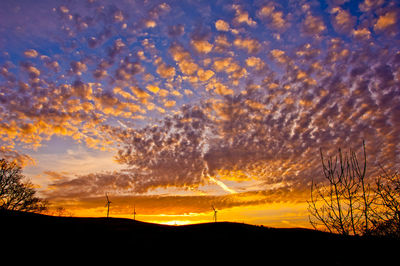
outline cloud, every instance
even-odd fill
[[[160,90],[160,88],[158,86],[149,84],[150,85],[145,86],[147,87],[145,88],[155,94],[159,92]]]
[[[116,40],[115,40],[112,46],[108,48],[108,55],[112,58],[113,58],[122,52],[122,51],[126,46],[122,39],[118,39]]]
[[[270,2],[270,3],[264,6],[258,11],[258,15],[261,19],[266,20],[268,26],[273,29],[281,31],[285,31],[290,25],[290,24],[284,16],[283,12],[278,10],[272,2]]]
[[[146,20],[145,24],[147,28],[152,28],[156,27],[157,23],[153,20]]]
[[[21,67],[28,75],[31,80],[35,80],[34,79],[39,77],[41,73],[41,71],[36,67],[32,64],[28,62],[23,62],[22,64],[21,62]]]
[[[108,191],[111,187],[115,190],[121,189],[127,191],[131,186],[129,175],[125,175],[120,173],[112,172],[107,173],[93,174],[93,173],[83,176],[77,178],[73,178],[69,180],[64,178],[60,180],[56,180],[54,183],[49,185],[50,191],[46,194],[51,198],[61,198],[65,197],[72,198],[81,197],[85,195],[101,195]],[[51,189],[57,189],[57,193],[53,193]]]
[[[290,59],[286,56],[285,51],[277,49],[274,49],[270,51],[271,56],[278,62],[283,64],[288,62]]]
[[[333,26],[337,32],[342,33],[350,33],[354,26],[356,22],[356,17],[352,16],[351,15],[348,11],[344,10],[339,7],[336,7],[331,10],[331,14],[333,15],[332,19],[333,21],[332,22]]]
[[[258,71],[263,69],[266,65],[263,60],[257,57],[256,57],[253,56],[246,59],[246,63],[249,67],[253,67]]]
[[[258,40],[249,38],[244,39],[238,38],[233,42],[236,47],[247,50],[249,54],[250,53],[256,53],[261,49],[261,45]]]
[[[130,93],[125,91],[126,90],[122,90],[120,87],[116,87],[113,89],[113,93],[117,95],[120,95],[125,99],[129,101],[135,101],[138,99]],[[146,97],[147,96],[143,97],[146,98]]]
[[[380,7],[384,2],[384,0],[373,1],[369,0],[365,0],[365,1],[359,4],[359,9],[364,12],[368,12],[372,10]]]
[[[244,23],[248,25],[249,26],[253,27],[257,25],[257,22],[252,19],[249,15],[247,11],[244,11],[240,5],[235,4],[233,5],[232,6],[233,10],[235,10],[235,15],[234,22],[238,23],[236,24],[240,24]]]
[[[390,154],[372,152],[376,141],[384,141],[384,137],[376,129],[375,118],[367,115],[367,111],[375,100],[381,101],[378,106],[395,106],[386,102],[393,98],[377,98],[367,91],[361,93],[350,90],[353,79],[350,74],[341,77],[327,76],[318,79],[320,83],[308,83],[309,92],[296,88],[297,83],[305,83],[309,76],[306,72],[295,69],[290,71],[266,93],[262,90],[249,90],[244,94],[225,93],[226,86],[218,82],[214,83],[216,93],[227,97],[216,102],[182,109],[180,114],[172,119],[166,119],[160,126],[131,131],[133,142],[127,143],[129,148],[121,151],[118,160],[129,165],[133,175],[137,177],[136,190],[142,191],[155,186],[199,186],[207,179],[207,174],[214,177],[222,170],[243,172],[269,184],[283,183],[287,186],[293,187],[306,188],[319,169],[318,149],[322,146],[324,152],[331,153],[339,146],[345,147],[347,143],[360,143],[364,137],[371,148],[371,160],[381,160]],[[374,75],[374,80],[368,79],[368,83],[393,90],[393,70],[391,66],[385,65],[361,72],[363,77]],[[370,105],[369,108],[354,109],[355,103],[361,107],[362,103]],[[274,51],[278,59],[286,54],[282,51]],[[350,64],[347,69],[336,69],[343,73],[353,68]],[[354,124],[341,123],[353,118]],[[179,161],[184,167],[174,167]],[[154,146],[145,146],[151,140]],[[328,93],[322,93],[321,88],[327,89]],[[331,140],[335,144],[330,147]],[[286,84],[291,79],[291,85]],[[374,61],[372,56],[368,60]]]
[[[228,51],[232,44],[228,40],[228,38],[224,35],[219,35],[215,38],[214,45],[214,50],[219,53],[229,52]]]
[[[213,45],[206,40],[192,40],[191,43],[194,48],[197,52],[206,54],[212,51]]]
[[[37,51],[33,49],[28,49],[30,50],[26,50],[24,53],[25,56],[29,58],[34,58],[38,56],[38,52]]]
[[[318,35],[325,31],[326,29],[326,27],[322,19],[323,18],[317,17],[319,16],[314,16],[310,13],[307,13],[307,14],[303,22],[303,32],[309,35]]]
[[[173,58],[178,64],[181,72],[186,75],[192,75],[197,71],[198,67],[198,66],[194,61],[191,56],[190,53],[186,50],[180,45],[176,43],[172,45],[171,45],[169,49],[169,51],[171,54]],[[196,44],[200,46],[195,46],[197,51],[207,53],[211,51],[212,45],[208,48],[211,50],[207,50],[207,45],[203,47],[202,45]],[[193,41],[192,39],[192,43],[193,45]],[[208,42],[206,43],[210,45]]]
[[[229,31],[230,28],[229,23],[228,23],[225,21],[220,19],[215,22],[215,27],[218,31],[222,31],[225,32]]]
[[[83,72],[86,72],[87,70],[87,68],[86,64],[78,61],[73,61],[69,64],[71,65],[71,70],[72,70],[74,74],[81,76]]]
[[[123,82],[120,84],[129,84],[129,82],[133,80],[135,76],[143,72],[145,70],[139,62],[133,62],[128,58],[123,58],[125,59],[121,59],[118,63],[119,63],[115,71],[115,75],[113,77],[115,80]],[[168,70],[167,66],[163,65],[162,65],[163,71],[165,67]],[[128,83],[122,83],[124,82],[128,82]]]
[[[79,80],[75,80],[71,87],[71,92],[72,94],[77,96],[80,98],[87,100],[91,100],[92,98],[92,94],[93,92],[91,86],[88,84],[86,84]]]
[[[210,79],[210,78],[214,76],[215,73],[213,71],[209,70],[204,70],[200,68],[197,72],[197,74],[199,78],[200,81],[206,81]]]
[[[396,25],[398,15],[396,11],[389,11],[379,17],[375,25],[374,26],[374,30],[377,31],[382,31],[392,27],[395,25]]]
[[[164,102],[164,106],[168,108],[173,107],[174,107],[176,103],[177,102],[173,100],[169,100]]]
[[[213,65],[214,69],[218,72],[222,72],[230,73],[238,71],[241,69],[240,65],[230,57],[225,57],[227,58],[218,58],[214,61]]]
[[[28,165],[33,165],[35,164],[35,160],[30,156],[26,154],[24,154],[14,150],[12,147],[8,147],[2,146],[0,148],[0,158],[4,158],[10,161],[14,161],[15,162],[22,167],[24,167]]]
[[[184,33],[185,29],[184,25],[180,24],[176,24],[178,25],[169,26],[168,30],[168,34],[173,37],[182,35]]]
[[[163,62],[160,60],[158,60],[157,67],[157,72],[161,77],[166,79],[171,78],[173,78],[175,75],[175,68],[172,66],[167,65]]]
[[[370,29],[364,28],[360,28],[356,29],[353,29],[352,34],[355,38],[360,39],[370,39],[371,33],[369,30]]]
[[[134,86],[130,86],[130,89],[137,98],[139,98],[142,103],[146,103],[149,98],[151,98],[151,95],[149,94],[144,90],[138,87]]]
[[[210,86],[213,86],[215,92],[220,95],[233,95],[234,93],[234,91],[233,90],[228,88],[229,87],[219,82],[215,82]]]

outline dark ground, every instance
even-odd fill
[[[384,239],[353,237],[347,237],[306,229],[285,229],[262,227],[239,223],[222,222],[180,226],[170,226],[147,223],[128,219],[112,218],[82,218],[49,216],[30,213],[12,212],[2,210],[0,214],[0,253],[7,254],[17,251],[25,255],[15,258],[24,260],[28,257],[47,257],[56,256],[58,262],[80,257],[92,261],[118,261],[122,259],[127,260],[132,264],[144,264],[137,261],[146,261],[153,265],[163,262],[170,264],[193,264],[198,265],[207,263],[211,265],[220,264],[226,265],[230,262],[235,262],[235,265],[379,265],[396,265],[398,261],[399,241]]]

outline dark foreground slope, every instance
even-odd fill
[[[62,256],[74,254],[87,255],[94,251],[93,258],[125,258],[134,260],[147,259],[155,261],[166,261],[183,260],[198,264],[211,260],[243,262],[247,265],[252,265],[263,260],[265,265],[360,265],[380,265],[398,255],[392,251],[398,247],[398,242],[381,239],[371,239],[352,237],[346,237],[305,229],[282,229],[262,227],[244,224],[223,222],[181,226],[168,226],[141,222],[128,219],[110,218],[86,218],[58,217],[27,213],[0,211],[1,243],[3,247],[2,251],[9,249],[35,253],[42,252],[54,254],[62,252]]]

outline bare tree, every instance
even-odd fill
[[[318,184],[313,181],[311,187],[311,198],[309,202],[309,210],[310,214],[309,219],[312,226],[316,229],[320,229],[335,233],[346,235],[364,235],[370,233],[371,208],[374,198],[369,184],[366,180],[366,170],[367,164],[365,148],[365,144],[363,140],[363,153],[364,157],[362,163],[360,163],[355,151],[351,149],[344,156],[340,148],[338,154],[335,158],[331,157],[325,160],[321,148],[320,153],[325,182]]]
[[[400,238],[400,176],[398,172],[390,173],[386,171],[381,167],[383,174],[379,176],[376,182],[375,194],[377,195],[376,206],[374,209],[374,215],[372,220],[373,226],[373,234],[377,235],[390,236]]]
[[[4,159],[0,159],[0,209],[14,210],[25,211],[40,212],[46,209],[47,202],[35,196],[36,192],[31,182],[27,181],[24,182],[23,179],[25,178],[22,174],[22,170],[20,166],[13,162],[9,162]]]

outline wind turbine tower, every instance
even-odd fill
[[[134,204],[133,220],[135,220],[136,213],[135,206]]]
[[[213,204],[212,207],[212,208],[214,212],[213,218],[215,223],[216,221],[217,223],[217,211],[214,206]]]
[[[110,204],[112,203],[109,199],[107,193],[106,194],[105,193],[107,202],[105,206],[106,208],[107,206],[107,218],[109,218],[109,212]]]

